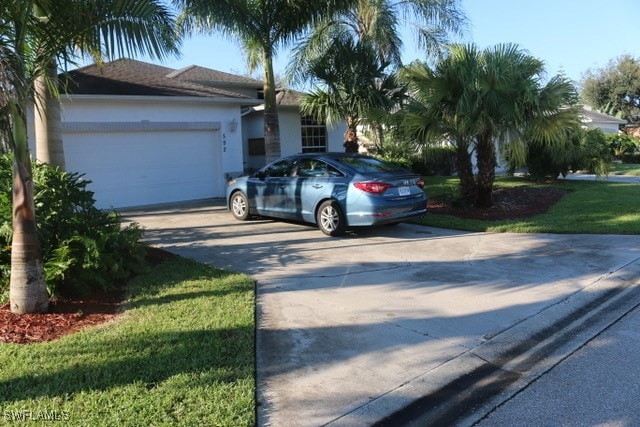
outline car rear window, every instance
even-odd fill
[[[406,170],[400,166],[373,158],[361,157],[343,157],[343,158],[336,159],[341,163],[354,169],[359,173],[391,172],[406,172]]]

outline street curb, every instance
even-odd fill
[[[410,381],[329,424],[335,426],[376,425],[380,426],[425,425],[450,425],[469,426],[474,424],[600,333],[640,303],[640,277],[640,258],[600,277],[587,286],[495,336],[478,346],[428,372],[419,375]]]

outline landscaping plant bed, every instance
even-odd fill
[[[122,312],[122,306],[124,299],[124,292],[119,289],[111,292],[97,292],[90,296],[70,299],[52,299],[49,304],[49,312],[39,314],[17,314],[11,313],[9,303],[0,306],[0,343],[15,343],[24,344],[54,340],[60,337],[80,330],[87,327],[110,322]],[[147,261],[150,266],[158,265],[174,255],[162,249],[150,247],[147,250]]]
[[[428,214],[440,214],[456,216],[460,218],[486,220],[503,220],[529,217],[545,213],[567,193],[565,190],[546,187],[522,187],[498,188],[493,191],[493,206],[489,208],[462,207],[454,206],[451,201],[429,200],[428,205]]]
[[[48,313],[34,314],[17,314],[11,313],[9,303],[0,306],[0,342],[25,344],[52,340],[67,334],[78,331],[86,327],[105,323],[111,321],[119,314],[123,298],[121,291],[112,293],[101,293],[85,298],[62,300],[51,300]]]

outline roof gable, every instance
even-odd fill
[[[70,94],[166,96],[224,97],[222,98],[253,99],[248,96],[223,89],[199,84],[191,81],[177,79],[170,77],[176,70],[166,67],[130,59],[120,59],[100,66],[95,64],[80,68],[61,75],[61,79],[64,83],[63,91]]]

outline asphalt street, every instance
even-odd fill
[[[596,336],[507,401],[491,412],[476,425],[481,427],[544,426],[604,426],[640,426],[640,308],[636,306]]]

